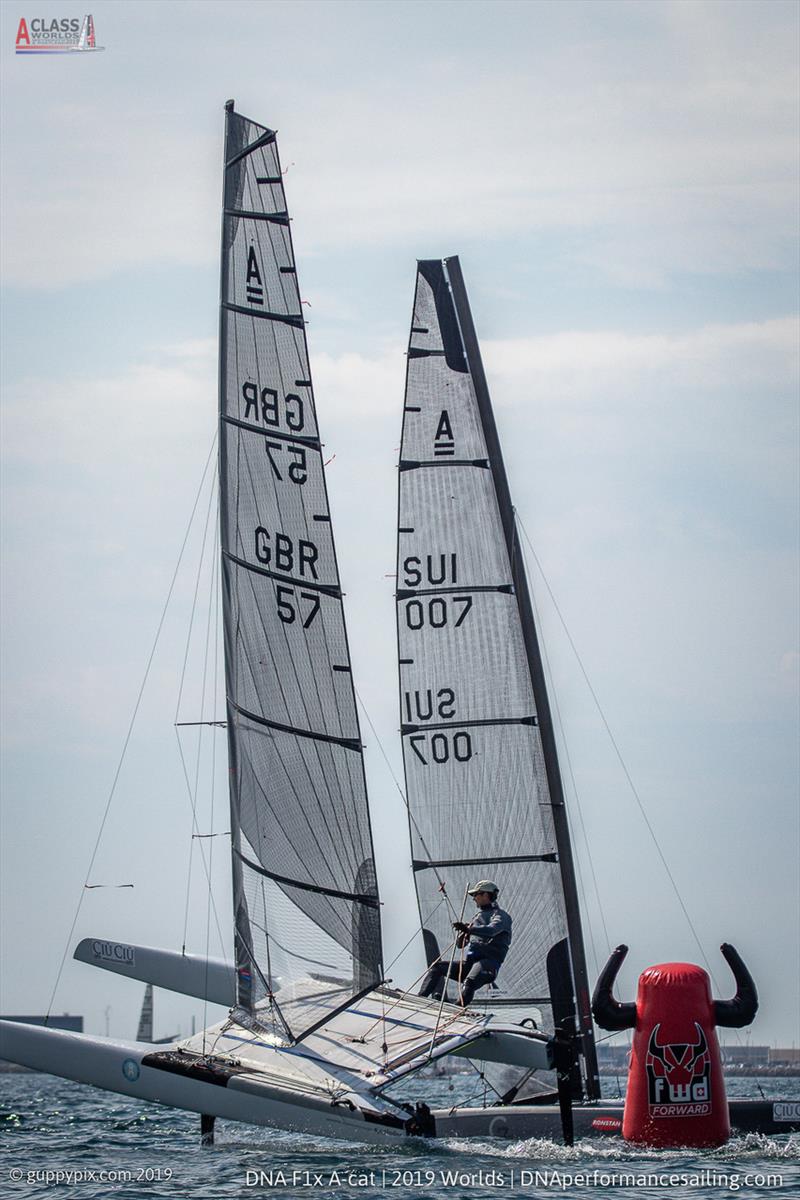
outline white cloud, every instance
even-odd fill
[[[649,5],[638,12],[639,35],[622,25],[615,37],[599,4],[573,24],[538,6],[492,6],[491,53],[467,38],[443,50],[437,41],[411,59],[383,54],[385,38],[417,26],[412,6],[379,5],[378,20],[364,23],[357,70],[351,31],[335,20],[336,6],[315,10],[328,53],[317,58],[303,42],[301,84],[292,53],[298,34],[293,12],[282,5],[239,8],[253,46],[263,35],[284,40],[286,56],[270,61],[269,85],[253,111],[268,122],[276,112],[287,163],[289,200],[307,252],[385,243],[568,233],[570,255],[628,283],[658,284],[675,270],[723,273],[782,268],[795,235],[797,135],[795,64],[789,51],[795,14],[766,22],[741,6],[734,11],[706,5]],[[173,60],[149,91],[133,85],[129,58],[105,82],[102,106],[84,80],[50,72],[58,91],[33,85],[28,64],[11,63],[16,105],[6,105],[5,273],[7,281],[34,288],[57,287],[145,264],[212,264],[217,254],[221,136],[219,79],[241,72],[243,45],[234,35],[236,5],[196,8],[191,72]],[[125,29],[134,55],[147,29],[133,21]],[[227,36],[202,38],[219,17]],[[173,12],[166,9],[160,34],[167,38]]]

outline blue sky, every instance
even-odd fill
[[[786,3],[297,3],[117,3],[92,6],[101,54],[18,59],[12,49],[21,8],[2,7],[3,101],[3,931],[2,1011],[45,1010],[215,424],[220,172],[224,101],[279,131],[321,428],[332,459],[328,474],[357,686],[399,777],[393,606],[395,466],[415,259],[459,253],[480,337],[516,503],[724,994],[731,991],[716,946],[733,940],[754,970],[763,998],[752,1041],[798,1041],[798,539],[797,5]],[[588,694],[538,570],[532,576],[579,798],[571,807],[591,933],[590,970],[607,951],[592,867],[610,940],[632,945],[622,989],[649,963],[700,954]],[[181,575],[93,871],[98,882],[136,881],[134,890],[87,892],[75,931],[176,947],[183,938],[190,836],[187,796],[172,730],[193,576]],[[390,959],[413,933],[415,908],[403,862],[405,813],[374,737],[364,728]],[[137,987],[68,963],[54,1009],[85,1013],[90,1027],[132,1037],[140,995]],[[206,946],[206,903],[194,860],[187,937],[192,950]],[[203,1014],[187,1000],[157,996],[165,1034]],[[215,839],[214,877],[224,934],[228,917],[225,839]],[[405,982],[417,974],[419,953],[414,945],[393,970]],[[220,755],[213,828],[227,830]],[[69,4],[49,3],[40,15],[77,15]]]

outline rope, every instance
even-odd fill
[[[706,967],[716,989],[716,980],[698,934],[681,895],[640,797],[601,705],[540,562],[522,521],[516,518],[535,561],[561,624],[619,762],[662,865]]]
[[[127,751],[168,608],[173,592],[208,469],[216,443],[215,437],[208,455],[179,552],[178,558],[161,612],[153,641],[114,775],[102,818],[64,949],[43,1023],[47,1026],[67,956],[86,892],[86,887],[93,868]]]
[[[559,727],[569,777],[581,828],[585,853],[589,863],[597,905],[601,920],[606,944],[607,958],[611,951],[611,944],[591,850],[591,844],[587,834],[580,796],[575,777],[556,690],[551,687],[549,692]],[[589,938],[595,963],[595,970],[599,973],[601,966],[594,939],[592,923],[587,921]],[[541,652],[548,676],[552,681],[553,675],[545,643],[541,641]],[[583,910],[588,913],[588,900],[582,873],[578,869],[578,879],[583,897]],[[531,588],[531,601],[534,608],[537,627],[541,628],[538,608]],[[571,811],[567,806],[566,814],[570,832],[571,841],[574,846],[576,841],[572,835]],[[521,546],[524,567],[530,576],[530,573],[524,551]]]
[[[205,559],[211,510],[215,489],[215,478],[212,474],[212,485],[210,489],[202,540],[200,557],[196,576],[191,610],[175,712],[175,733],[184,776],[187,787],[192,815],[192,823],[195,833],[190,839],[182,945],[182,953],[185,953],[187,938],[192,870],[194,837],[199,835],[196,818],[196,793],[193,794],[186,767],[180,735],[178,731],[179,716],[194,624],[201,576]]]
[[[447,987],[447,981],[449,980],[455,956],[455,949],[459,938],[453,940],[450,960],[446,976],[445,977],[440,1000],[436,1023],[432,1034],[428,1052],[428,1058],[431,1058],[441,1018]],[[461,912],[459,918],[459,922],[463,922],[463,917],[469,892],[469,885],[466,886],[462,903]]]
[[[213,680],[211,711],[215,711],[218,692],[219,627],[219,568],[220,558],[218,552],[219,530],[219,520],[215,525],[214,554],[211,587],[214,598],[214,647]],[[203,1019],[205,1029],[207,1022],[210,927],[213,898],[212,880],[213,840],[209,846],[205,952],[206,956]],[[209,827],[213,832],[216,773],[216,749],[217,739],[212,735],[210,806]],[[211,624],[211,607],[209,603],[209,627]]]

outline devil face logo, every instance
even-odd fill
[[[710,1084],[711,1060],[706,1037],[700,1025],[695,1022],[697,1040],[692,1043],[660,1045],[658,1038],[660,1023],[655,1026],[650,1036],[645,1062],[648,1081],[649,1110],[652,1117],[668,1117],[706,1115],[711,1112],[711,1095]]]

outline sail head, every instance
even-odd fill
[[[275,1016],[285,1033],[295,1038],[362,989],[381,981],[381,943],[377,888],[359,729],[302,310],[275,133],[227,109],[220,319],[220,514],[231,801],[238,1002],[242,1009]]]

